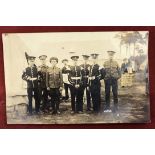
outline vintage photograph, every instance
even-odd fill
[[[150,123],[149,83],[148,50],[149,31],[109,31],[107,32],[65,32],[33,33],[2,33],[5,76],[6,102],[6,108],[7,124],[80,124],[125,123]]]

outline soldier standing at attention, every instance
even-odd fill
[[[22,78],[23,80],[27,81],[27,86],[28,102],[28,109],[29,115],[32,115],[33,110],[32,109],[32,99],[34,95],[35,103],[35,113],[38,114],[39,112],[40,106],[38,98],[38,72],[37,68],[35,64],[35,58],[37,57],[31,56],[27,56],[26,59],[27,57],[27,61],[29,66],[23,71]]]
[[[50,59],[51,67],[49,67],[47,71],[46,82],[47,89],[49,90],[50,98],[51,96],[51,101],[53,109],[53,113],[51,114],[60,114],[59,108],[60,100],[60,91],[62,91],[63,84],[62,71],[56,66],[58,62],[58,58],[54,57],[51,57]]]
[[[83,93],[82,96],[84,96],[84,92],[86,89],[86,93],[87,107],[87,111],[91,111],[91,100],[90,95],[89,82],[89,78],[90,66],[92,65],[88,64],[88,60],[90,56],[86,55],[82,55],[84,60],[84,62],[81,66],[81,70],[82,80],[82,89],[83,87],[82,92]]]
[[[71,107],[72,109],[71,114],[73,114],[77,112],[78,113],[83,113],[83,99],[82,92],[81,77],[81,68],[82,67],[78,66],[77,62],[79,58],[79,56],[72,56],[71,59],[72,59],[74,64],[73,63],[73,67],[72,65],[71,68],[69,76],[70,87],[71,93]]]
[[[113,51],[106,51],[108,52],[109,60],[104,63],[105,72],[105,76],[104,80],[105,84],[105,98],[106,102],[104,110],[104,112],[111,112],[110,105],[110,96],[111,86],[112,88],[114,104],[113,113],[118,112],[118,80],[121,76],[121,72],[119,66],[117,62],[113,60],[113,59],[115,52]]]
[[[47,112],[47,107],[48,97],[48,93],[46,85],[46,75],[48,68],[48,66],[46,64],[46,60],[47,56],[46,55],[43,55],[39,56],[39,57],[41,64],[38,68],[38,73],[39,77],[38,82],[39,90],[38,88],[39,92],[39,98],[40,104],[42,101],[42,108],[43,112]]]
[[[89,82],[91,95],[92,99],[93,107],[94,112],[97,113],[100,111],[100,91],[101,83],[100,85],[101,75],[100,68],[98,64],[97,63],[97,59],[99,54],[91,54],[92,59],[93,61],[93,65],[91,67],[89,75]]]
[[[67,59],[63,59],[62,62],[64,65],[63,69],[62,67],[62,72],[64,85],[65,93],[65,97],[64,98],[66,102],[69,98],[69,93],[68,92],[69,88],[69,84],[68,77],[70,70],[70,66],[68,64],[68,60]]]

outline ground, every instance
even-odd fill
[[[39,115],[27,116],[24,105],[18,105],[18,108],[17,108],[12,111],[7,110],[7,120],[8,124],[82,124],[103,123],[144,123],[149,122],[149,99],[147,95],[145,95],[145,82],[143,81],[134,81],[134,85],[131,87],[124,87],[126,88],[119,87],[119,111],[120,115],[119,117],[112,113],[104,113],[102,109],[104,102],[105,104],[104,97],[104,87],[102,87],[101,96],[102,100],[101,107],[101,112],[98,114],[89,113],[85,111],[86,107],[86,104],[84,104],[84,113],[82,114],[70,114],[71,107],[70,105],[70,101],[68,102],[63,102],[60,104],[60,108],[61,114],[59,115],[43,114]],[[113,102],[111,99],[111,103]],[[113,104],[110,105],[113,106]]]

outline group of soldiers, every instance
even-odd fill
[[[41,65],[37,67],[35,64],[36,57],[32,56],[27,56],[28,66],[23,72],[22,79],[27,81],[28,108],[29,115],[33,115],[32,100],[33,96],[35,100],[35,113],[38,114],[42,111],[46,113],[51,110],[51,114],[61,114],[59,109],[61,93],[64,88],[65,92],[65,96],[62,98],[66,101],[68,101],[70,93],[71,97],[71,114],[78,113],[83,113],[84,97],[86,92],[87,110],[95,113],[99,113],[101,111],[118,113],[118,80],[121,76],[121,72],[118,64],[113,58],[116,51],[107,51],[109,58],[104,64],[101,68],[97,63],[99,54],[94,53],[90,55],[82,55],[83,59],[83,65],[78,65],[79,56],[75,55],[71,57],[72,62],[73,60],[73,65],[71,66],[68,64],[69,60],[65,59],[61,61],[65,66],[61,69],[57,67],[58,61],[58,57],[51,57],[49,61],[51,65],[49,68],[46,64],[47,56],[43,55],[39,56],[40,62],[41,60]],[[104,79],[105,85],[105,103],[102,110],[101,107],[101,91],[100,93],[101,85],[100,80]],[[111,87],[112,89],[114,106],[112,107],[110,104],[110,99]],[[91,66],[89,63],[90,56],[93,63]],[[50,101],[51,108],[48,106]]]

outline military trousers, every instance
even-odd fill
[[[38,88],[27,88],[28,100],[28,111],[31,115],[33,110],[32,107],[32,100],[34,96],[35,102],[35,112],[39,112],[40,106],[39,100],[38,97]]]
[[[51,101],[52,107],[54,111],[55,112],[59,111],[60,97],[60,92],[59,88],[50,88],[49,94],[51,98]]]
[[[82,87],[76,88],[74,87],[76,86],[70,85],[71,97],[71,105],[72,111],[76,112],[83,111],[83,100],[82,91]]]
[[[38,87],[40,88],[38,88],[39,98],[39,102],[41,103],[42,101],[42,110],[45,110],[47,108],[48,96],[48,92],[47,88]]]
[[[86,96],[87,106],[87,110],[90,110],[91,108],[91,103],[90,90],[89,86],[83,86],[82,89],[82,98],[84,98],[84,94],[86,90]]]
[[[117,108],[118,106],[118,83],[117,79],[111,78],[104,80],[105,84],[105,97],[106,103],[104,108],[107,109],[111,108],[110,107],[110,97],[111,87],[112,89],[114,103],[114,107]]]
[[[93,81],[90,87],[91,96],[93,105],[93,108],[94,112],[99,112],[100,110],[100,103],[101,105],[100,101],[101,103],[100,92],[100,82],[96,83],[93,83]]]
[[[69,98],[69,84],[65,83],[64,82],[65,95],[65,100],[68,100]]]

